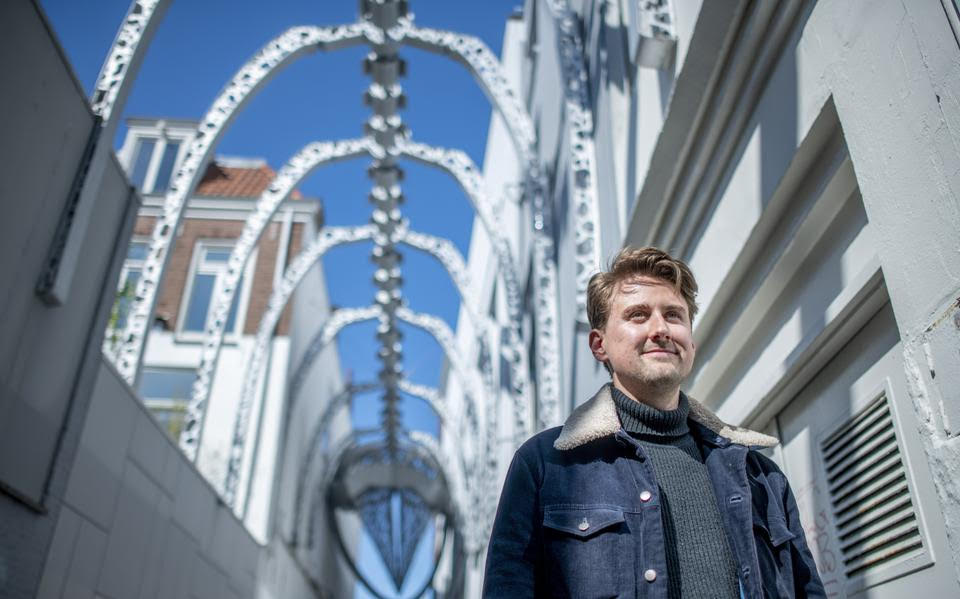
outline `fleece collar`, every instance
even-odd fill
[[[622,428],[609,384],[603,386],[594,397],[574,410],[568,418],[554,444],[556,450],[569,450],[606,436],[615,434]],[[734,443],[750,446],[772,447],[779,443],[777,439],[768,435],[748,429],[726,424],[708,409],[691,397],[687,396],[690,404],[689,419],[701,425]]]

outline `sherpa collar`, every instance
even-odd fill
[[[568,418],[554,444],[556,450],[570,450],[603,437],[617,433],[622,427],[610,389],[610,385],[606,384],[600,389],[595,396],[574,410]],[[748,446],[771,447],[778,443],[777,439],[768,435],[748,429],[727,424],[693,398],[688,397],[690,407],[689,418],[717,434],[728,439],[732,442]]]

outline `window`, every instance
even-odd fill
[[[178,159],[185,140],[180,138],[152,137],[143,136],[136,139],[133,152],[128,163],[128,171],[131,182],[143,193],[149,193],[160,194],[166,192],[178,163]]]
[[[203,333],[209,313],[212,307],[213,299],[221,290],[227,271],[227,266],[232,247],[221,242],[199,242],[194,252],[194,258],[190,280],[185,290],[185,295],[178,324],[179,332],[187,335]],[[231,309],[228,315],[225,331],[227,335],[238,333],[238,314],[242,313],[240,309],[247,295],[244,283],[249,278],[246,273],[239,280]],[[248,270],[255,262],[255,257],[251,256],[248,265]]]
[[[132,306],[136,288],[149,248],[149,243],[142,239],[134,239],[129,246],[126,258],[123,264],[118,282],[115,301],[110,314],[104,341],[104,351],[112,355],[118,348],[120,336],[126,325],[130,310]]]
[[[167,190],[171,178],[178,154],[180,143],[175,141],[167,141],[156,177],[152,188],[154,193],[161,193]]]
[[[142,138],[137,140],[131,165],[131,169],[130,173],[131,181],[137,188],[143,190],[156,144],[156,139]]]
[[[149,250],[149,242],[136,240],[129,245],[127,256],[122,268],[118,284],[117,307],[117,315],[115,327],[122,330],[126,326],[126,322],[141,272]]]
[[[160,425],[174,441],[178,439],[184,423],[187,405],[191,396],[192,387],[196,374],[194,370],[181,368],[157,368],[145,367],[142,371],[138,390],[145,404],[150,410]]]

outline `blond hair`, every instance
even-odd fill
[[[671,256],[665,251],[652,246],[638,248],[627,246],[620,250],[613,258],[607,271],[594,274],[589,281],[587,292],[587,313],[591,329],[603,329],[609,317],[611,300],[619,284],[639,276],[647,276],[661,280],[673,286],[675,290],[684,300],[687,305],[691,324],[698,309],[696,298],[698,287],[692,272],[686,263]]]

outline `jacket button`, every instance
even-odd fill
[[[577,528],[581,531],[585,531],[590,527],[589,523],[585,517],[579,524]]]
[[[644,578],[647,582],[651,582],[655,581],[657,577],[657,572],[653,569],[648,569],[643,573]]]
[[[652,494],[649,490],[645,490],[640,493],[639,497],[642,502],[648,502],[652,498]]]

